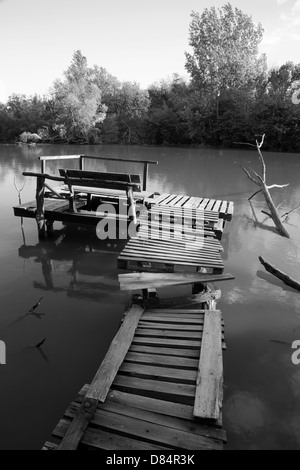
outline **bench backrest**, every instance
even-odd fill
[[[118,189],[125,190],[129,185],[134,191],[141,192],[141,181],[139,175],[133,175],[121,173],[116,173],[100,172],[80,170],[69,170],[59,169],[59,172],[62,177],[66,177],[66,182],[74,186],[84,186],[98,188]]]

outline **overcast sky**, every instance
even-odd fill
[[[155,81],[170,76],[174,73],[187,76],[184,67],[185,59],[184,52],[188,50],[188,32],[191,10],[202,12],[204,8],[213,6],[219,7],[225,4],[225,0],[0,0],[0,101],[5,101],[11,93],[45,94],[54,80],[60,76],[70,63],[75,50],[80,49],[87,58],[89,66],[96,64],[105,68],[120,80],[136,81],[144,88]],[[265,35],[261,50],[267,53],[269,66],[280,65],[289,60],[300,63],[300,0],[235,0],[230,3],[253,17],[254,22],[261,22],[265,29]]]

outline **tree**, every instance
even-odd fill
[[[118,127],[119,140],[123,143],[141,143],[143,140],[143,128],[144,120],[150,104],[148,92],[141,89],[137,83],[123,82],[120,86],[114,90],[114,94],[109,97],[108,114],[110,124],[109,129]],[[104,121],[104,129],[107,129],[106,124]]]
[[[258,75],[264,72],[266,68],[266,57],[258,57],[258,46],[263,36],[262,24],[254,25],[252,18],[236,8],[235,9],[228,3],[217,11],[214,7],[204,10],[202,15],[193,11],[191,15],[192,19],[189,30],[189,43],[194,53],[186,53],[186,69],[191,75],[193,82],[202,89],[208,90],[215,96],[229,88],[239,88],[252,85]]]
[[[96,124],[101,122],[105,119],[107,107],[102,103],[101,96],[101,90],[93,81],[90,70],[87,65],[87,60],[78,49],[74,54],[71,64],[65,73],[65,81],[58,80],[54,83],[53,94],[54,101],[59,104],[58,117],[56,126],[63,124],[66,128],[66,136],[69,141],[80,141],[86,143],[93,141],[98,141],[99,128],[97,129]]]

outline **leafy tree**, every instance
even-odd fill
[[[137,83],[123,82],[119,87],[114,89],[114,94],[109,97],[108,114],[110,125],[110,129],[113,125],[115,130],[118,129],[118,138],[121,143],[142,143],[144,136],[143,123],[150,104],[148,92],[141,89]],[[107,128],[104,122],[104,128]]]
[[[191,75],[193,82],[202,89],[210,90],[214,94],[220,93],[223,89],[244,87],[251,85],[258,75],[264,72],[266,65],[266,57],[258,57],[258,46],[263,36],[263,29],[261,24],[255,25],[250,17],[228,3],[217,11],[214,7],[205,10],[201,15],[193,11],[191,15],[192,19],[189,30],[189,43],[194,53],[186,53],[186,69]]]
[[[107,107],[101,102],[101,91],[96,84],[92,80],[90,71],[87,65],[87,61],[80,51],[75,51],[71,64],[65,73],[65,81],[57,80],[54,84],[52,95],[55,102],[59,104],[59,108],[57,114],[57,120],[56,125],[64,124],[67,130],[66,135],[69,141],[81,141],[86,143],[92,140],[98,141],[99,131],[95,125],[101,122],[105,119]]]

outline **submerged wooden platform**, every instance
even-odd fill
[[[206,310],[195,308],[179,309],[167,308],[153,309],[134,304],[126,314],[123,322],[90,386],[85,385],[67,409],[53,432],[53,442],[46,442],[44,449],[72,450],[77,449],[126,450],[221,450],[227,438],[222,426],[223,367],[222,362],[222,346],[224,349],[223,323],[220,311]]]

